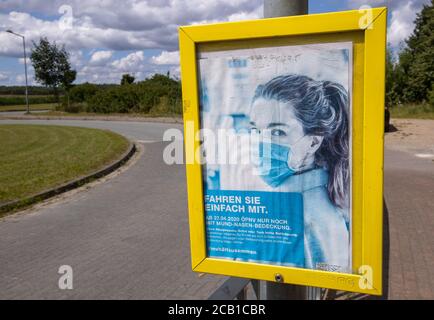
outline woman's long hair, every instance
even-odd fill
[[[344,87],[339,84],[329,81],[316,81],[306,76],[291,74],[276,77],[265,84],[257,87],[253,101],[259,98],[272,99],[282,102],[289,103],[293,106],[295,115],[302,124],[305,134],[323,136],[324,138],[322,144],[315,154],[315,164],[327,169],[329,173],[329,179],[327,188],[330,199],[333,204],[341,208],[348,207],[349,167],[349,161],[348,94]]]

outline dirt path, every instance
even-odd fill
[[[392,119],[391,122],[393,126],[392,132],[386,133],[385,138],[385,147],[390,150],[401,151],[410,153],[419,158],[423,158],[434,159],[434,120],[408,119]]]

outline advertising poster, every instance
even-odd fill
[[[206,227],[207,256],[213,258],[348,273],[352,273],[351,172],[351,100],[352,78],[352,42],[284,46],[223,51],[198,52],[203,167],[204,203]]]

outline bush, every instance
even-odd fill
[[[69,106],[66,104],[62,103],[63,111],[71,113],[76,113],[85,112],[87,109],[87,105],[84,103],[70,102]]]
[[[181,91],[180,82],[163,75],[155,75],[151,78],[140,82],[136,84],[127,84],[120,86],[112,86],[105,89],[100,89],[90,98],[86,99],[88,112],[105,113],[155,113],[164,114],[169,113],[171,114],[176,113],[180,114],[182,112],[181,99]]]
[[[0,86],[0,95],[25,95],[25,86]],[[33,96],[38,95],[53,95],[54,93],[53,89],[51,88],[44,87],[40,86],[29,86],[28,89],[29,94]],[[59,93],[62,94],[64,93],[63,90],[59,88]]]
[[[160,74],[156,74],[151,78],[143,81],[138,84],[140,92],[139,94],[141,98],[139,112],[166,113],[182,113],[182,108],[178,108],[181,100],[181,89],[180,82]]]
[[[83,83],[85,84],[76,85],[70,89],[62,99],[61,110],[66,112],[75,113],[83,112],[87,111],[87,105],[86,101],[90,99],[100,90],[97,85],[88,83]],[[67,102],[69,97],[69,103]]]
[[[150,78],[138,83],[119,85],[98,85],[87,83],[74,86],[69,93],[69,107],[67,97],[63,97],[61,108],[65,111],[75,113],[79,112],[108,113],[141,113],[164,114],[182,114],[181,95],[181,87],[180,82],[167,76],[157,74]]]
[[[140,99],[134,85],[125,85],[104,90],[100,90],[92,97],[88,101],[88,105],[87,112],[106,113],[125,113],[134,111],[139,109],[139,103]]]
[[[19,105],[24,105],[26,104],[26,100],[25,95],[21,96],[0,96],[0,106]],[[57,102],[54,96],[29,96],[29,104],[38,104],[53,103]]]
[[[112,103],[113,99],[112,95],[111,90],[106,90],[102,91],[102,90],[97,92],[94,96],[87,100],[87,112],[106,113],[115,112],[112,107]]]
[[[149,114],[156,115],[166,115],[181,114],[182,112],[182,106],[181,99],[171,99],[167,96],[164,96],[159,99],[159,103],[155,105],[149,110]]]
[[[99,91],[99,89],[97,85],[88,83],[84,83],[84,84],[77,85],[72,88],[69,92],[70,101],[75,102],[82,103],[88,100],[93,96]]]

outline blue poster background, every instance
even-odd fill
[[[304,267],[304,237],[303,200],[302,193],[219,190],[206,190],[205,195],[205,204],[207,247],[208,257],[283,265],[298,267]]]

